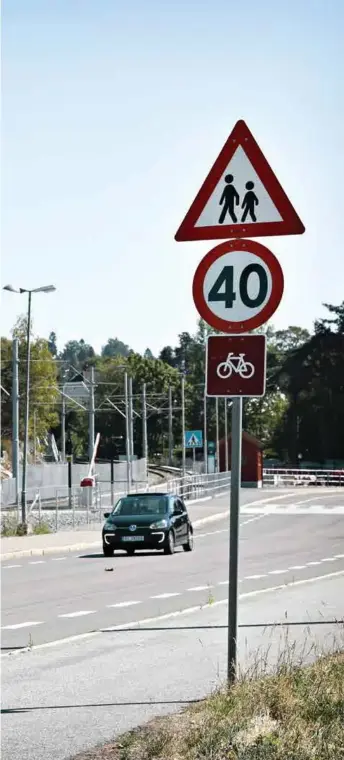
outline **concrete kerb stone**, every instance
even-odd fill
[[[13,552],[3,553],[1,556],[1,562],[8,560],[33,556],[41,556],[66,552],[80,551],[86,549],[97,548],[101,546],[101,540],[95,542],[79,543],[68,545],[63,545],[44,548],[21,550]],[[196,527],[223,519],[229,515],[229,510],[228,510],[193,521],[193,526]]]

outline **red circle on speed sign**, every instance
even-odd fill
[[[250,240],[241,239],[224,242],[211,250],[202,260],[196,270],[193,282],[193,297],[197,310],[206,323],[215,329],[226,333],[243,332],[255,329],[267,322],[276,310],[282,298],[284,286],[283,272],[277,259],[271,251],[261,244]]]

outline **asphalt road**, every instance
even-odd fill
[[[121,632],[113,628],[141,621],[141,626],[226,624],[228,583],[228,522],[223,520],[199,528],[196,532],[195,551],[189,554],[178,551],[173,557],[140,554],[130,557],[119,554],[109,560],[94,552],[88,555],[74,554],[5,562],[2,566],[2,653],[31,644],[37,649],[2,656],[3,733],[2,751],[8,759],[65,760],[81,749],[106,740],[155,714],[178,708],[170,701],[200,698],[224,678],[226,659],[226,630]],[[241,519],[240,558],[240,622],[244,625],[296,620],[339,619],[344,616],[343,588],[344,566],[344,493],[336,489],[301,489],[297,491],[246,493]],[[249,649],[270,646],[270,658],[276,657],[280,642],[280,630],[265,631],[260,628],[243,628],[240,637],[242,661]],[[332,640],[333,626],[312,627],[313,636],[324,645]],[[289,645],[294,636],[301,646],[306,633],[302,627],[290,628]],[[216,500],[216,512],[227,507],[228,495]],[[118,702],[133,703],[119,707]]]

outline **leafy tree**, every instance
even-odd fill
[[[57,357],[57,352],[58,354],[57,347],[57,337],[55,332],[51,332],[49,335],[48,342],[48,346],[49,350],[53,357]]]
[[[30,383],[29,406],[29,438],[33,438],[34,430],[37,437],[42,438],[51,430],[58,420],[57,408],[56,403],[59,396],[57,388],[57,369],[46,340],[33,336],[30,340]],[[19,317],[11,334],[18,339],[19,371],[19,391],[20,395],[19,408],[20,437],[23,438],[24,428],[24,403],[26,383],[26,351],[27,321],[26,317]],[[2,383],[11,394],[12,392],[12,341],[1,337],[2,371],[3,378]],[[4,437],[11,437],[12,425],[12,400],[6,396],[2,410],[2,425]]]
[[[78,371],[83,370],[86,364],[95,357],[95,352],[93,348],[82,339],[80,340],[71,340],[67,342],[58,359],[64,360],[68,364]]]
[[[109,338],[105,346],[102,347],[101,354],[102,357],[109,358],[119,356],[127,357],[130,352],[129,346],[124,343],[116,338]]]
[[[144,358],[147,359],[154,359],[153,353],[152,352],[150,348],[146,348],[145,352],[144,353]]]

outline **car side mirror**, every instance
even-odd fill
[[[109,518],[111,513],[109,512],[104,512],[103,515],[104,513],[104,518],[107,518],[105,519]]]
[[[178,507],[177,506],[174,510],[174,516],[181,516],[179,515],[183,514],[183,512],[182,508]]]

